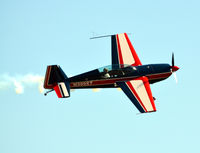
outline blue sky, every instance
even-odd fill
[[[198,77],[200,73],[198,69],[200,53],[199,37],[200,33],[200,20],[199,1],[195,0],[159,1],[161,0],[144,1],[127,0],[121,1],[87,1],[46,1],[0,0],[0,51],[1,55],[0,76],[1,81],[0,86],[0,153],[7,153],[95,153],[125,153],[140,152],[161,153],[176,153],[197,152],[199,148],[200,126],[199,121],[199,86]],[[123,32],[131,33],[130,38],[143,64],[154,63],[171,63],[171,53],[175,52],[175,64],[181,68],[177,73],[178,84],[176,84],[173,77],[159,83],[151,85],[153,95],[157,98],[156,102],[157,112],[149,114],[136,115],[138,112],[123,92],[113,89],[103,89],[97,93],[90,90],[75,90],[69,99],[58,99],[55,93],[51,93],[46,97],[38,92],[38,83],[21,82],[24,88],[24,94],[16,94],[13,79],[19,80],[28,75],[39,76],[44,76],[47,64],[59,64],[69,77],[74,75],[106,65],[111,64],[110,38],[90,40],[91,36],[119,33]]]

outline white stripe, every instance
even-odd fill
[[[123,32],[122,34],[118,34],[119,42],[121,50],[123,61],[124,63],[122,64],[127,64],[131,65],[135,63],[135,61],[129,46],[124,34]]]
[[[148,110],[146,111],[151,111],[155,110],[153,108],[147,92],[143,82],[142,80],[132,80],[134,81],[130,81],[133,86],[133,87],[137,93],[146,109]]]

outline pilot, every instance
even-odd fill
[[[108,69],[106,68],[103,69],[104,75],[103,77],[105,78],[109,78],[110,76],[108,72]]]

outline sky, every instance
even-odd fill
[[[196,0],[170,0],[166,1],[156,0],[146,1],[125,0],[121,1],[113,0],[90,1],[48,0],[0,0],[0,53],[1,57],[0,74],[0,153],[102,153],[131,153],[135,152],[146,153],[180,153],[197,152],[199,148],[200,127],[199,110],[200,105],[199,96],[199,85],[198,77],[200,73],[198,69],[200,53],[199,37],[200,33],[200,12],[199,8],[200,2]],[[71,97],[67,99],[58,99],[55,93],[51,93],[47,96],[43,95],[42,83],[47,65],[59,64],[68,76],[76,75],[96,68],[111,64],[111,53],[110,38],[91,40],[90,37],[103,35],[113,34],[125,32],[130,33],[129,37],[140,59],[143,64],[158,63],[171,63],[172,51],[175,55],[175,64],[181,68],[177,71],[178,85],[172,77],[164,81],[151,85],[153,95],[156,99],[157,113],[140,114],[123,92],[116,89],[103,89],[96,93],[91,90],[76,90],[71,93]]]

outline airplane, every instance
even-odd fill
[[[45,93],[45,95],[54,90],[59,98],[66,98],[70,97],[70,90],[73,89],[103,88],[121,88],[122,90],[127,96],[139,111],[141,113],[148,113],[156,111],[155,103],[155,99],[152,95],[150,84],[152,84],[166,79],[179,69],[179,67],[174,65],[174,55],[172,52],[172,65],[166,64],[152,64],[142,65],[142,64],[132,44],[128,37],[127,33],[122,33],[120,34],[110,35],[111,39],[111,47],[112,63],[111,65],[92,70],[88,72],[84,73],[68,78],[63,71],[59,65],[51,65],[47,66],[44,83],[44,89],[51,89]]]

